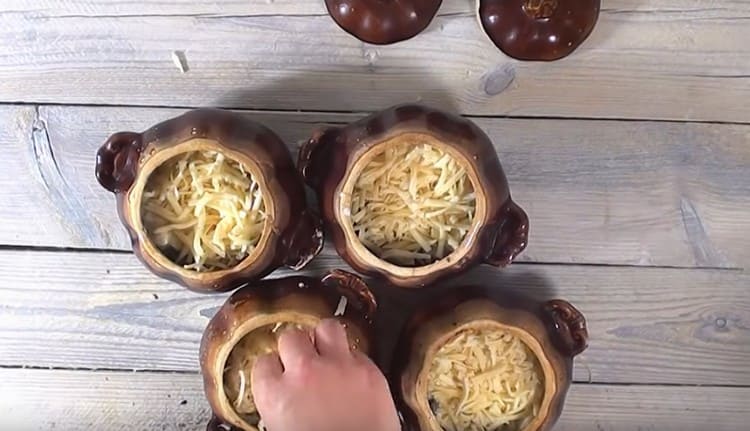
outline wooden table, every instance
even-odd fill
[[[113,197],[98,186],[93,174],[95,150],[112,131],[139,130],[199,105],[238,109],[273,128],[294,148],[317,125],[347,122],[395,103],[419,101],[469,116],[494,139],[515,197],[531,218],[530,246],[517,263],[502,272],[483,267],[471,276],[513,291],[550,294],[570,300],[584,312],[590,324],[590,348],[576,361],[575,380],[557,430],[750,430],[750,66],[750,0],[604,0],[599,24],[586,44],[571,57],[555,63],[523,63],[506,58],[481,34],[470,0],[447,0],[426,34],[393,46],[364,45],[339,29],[326,14],[322,0],[45,0],[3,0],[0,4],[0,221],[0,430],[200,430],[210,416],[198,372],[197,349],[202,330],[227,295],[198,295],[151,275],[135,259],[116,215]],[[305,272],[317,274],[330,267],[345,267],[329,246]],[[185,74],[172,62],[174,52],[184,53]]]

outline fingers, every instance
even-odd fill
[[[278,343],[278,353],[285,370],[296,367],[309,361],[319,355],[318,354],[308,333],[302,331],[297,329],[289,329],[284,331],[279,338]]]
[[[277,386],[277,381],[281,378],[283,371],[279,356],[275,353],[272,353],[258,357],[251,371],[251,388],[254,400],[259,407],[267,405],[266,400],[268,396],[273,393],[273,388]]]
[[[257,358],[251,373],[253,386],[256,378],[263,380],[279,378],[283,373],[283,368],[278,354],[274,353],[263,355]]]
[[[315,346],[322,357],[342,358],[351,356],[349,345],[346,332],[343,326],[336,319],[325,319],[320,322],[315,329],[314,335],[315,341]]]

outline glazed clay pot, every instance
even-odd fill
[[[263,281],[244,287],[233,294],[210,321],[203,335],[200,350],[200,361],[204,382],[205,393],[216,418],[208,428],[216,430],[216,424],[222,423],[228,428],[255,431],[256,426],[245,421],[236,411],[227,395],[224,380],[225,366],[234,347],[248,334],[255,330],[282,322],[288,322],[312,329],[321,320],[338,314],[338,318],[345,328],[352,348],[369,355],[371,351],[372,318],[377,308],[375,299],[366,285],[359,277],[344,271],[334,270],[321,279],[305,277],[292,277]],[[347,304],[342,312],[340,307],[342,296],[347,298]]]
[[[440,7],[442,0],[400,0],[396,1],[364,0],[325,0],[327,10],[336,23],[343,29],[364,42],[376,44],[390,44],[412,38],[424,30],[432,20]]]
[[[496,294],[492,299],[478,288],[467,287],[417,311],[408,322],[400,338],[394,359],[393,378],[397,380],[395,384],[396,397],[409,430],[430,431],[443,431],[429,404],[427,387],[429,370],[439,349],[456,334],[466,329],[489,330],[498,329],[518,337],[535,355],[544,379],[544,389],[539,412],[522,431],[549,431],[561,414],[565,397],[572,378],[572,359],[587,347],[587,330],[584,316],[569,303],[563,300],[552,300],[540,304],[520,298],[504,295],[499,301]]]
[[[571,54],[591,33],[597,21],[600,9],[600,0],[478,0],[478,16],[483,30],[496,46],[509,56],[522,60],[553,61]]]
[[[102,186],[116,195],[118,213],[131,238],[135,254],[155,274],[177,282],[193,290],[204,292],[232,290],[243,283],[261,278],[280,266],[298,269],[306,265],[322,249],[323,239],[320,219],[307,210],[303,182],[296,170],[287,146],[271,130],[236,113],[213,109],[198,109],[161,123],[142,133],[124,132],[113,134],[97,153],[96,176]],[[262,190],[267,216],[260,239],[253,251],[233,267],[207,272],[193,271],[175,263],[156,247],[145,230],[141,214],[144,190],[150,175],[162,164],[181,154],[207,150],[214,151],[240,163],[250,171]]]
[[[480,263],[502,266],[508,265],[526,246],[528,234],[528,218],[524,211],[511,200],[508,184],[492,142],[478,127],[468,120],[420,105],[400,105],[379,112],[342,128],[330,128],[317,133],[300,149],[298,166],[308,184],[316,191],[324,221],[332,236],[337,252],[351,267],[364,274],[383,277],[393,284],[402,287],[422,287],[446,277],[459,274]],[[422,142],[442,150],[449,154],[466,169],[476,195],[476,208],[471,227],[458,248],[446,257],[426,265],[409,267],[395,265],[374,255],[357,237],[352,226],[351,211],[351,193],[358,175],[372,154],[396,141],[401,142]]]

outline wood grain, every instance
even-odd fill
[[[530,246],[520,259],[527,261],[544,262],[744,268],[750,265],[750,181],[750,126],[682,123],[474,118],[495,142],[515,199],[529,214],[531,222]],[[1,244],[95,248],[128,250],[131,246],[115,213],[114,197],[97,184],[93,174],[95,151],[110,133],[121,130],[141,130],[184,111],[171,109],[42,106],[36,113],[31,107],[7,108],[3,120],[14,127],[0,130],[0,142],[18,163],[10,163],[10,184],[0,189],[0,197],[6,204],[0,211],[11,222],[0,226]],[[307,138],[320,124],[343,123],[361,117],[357,114],[280,113],[248,113],[248,117],[272,127],[296,151],[296,143]]]
[[[748,122],[750,89],[750,30],[750,2],[723,2],[721,7],[705,7],[701,1],[622,0],[605,4],[595,32],[573,57],[554,63],[526,63],[509,60],[484,37],[472,13],[449,14],[436,18],[425,34],[393,46],[374,46],[361,43],[338,28],[327,15],[293,15],[297,2],[272,3],[258,9],[262,15],[244,16],[256,3],[242,5],[232,0],[240,15],[210,16],[224,5],[185,7],[183,15],[171,16],[185,1],[166,7],[163,2],[151,1],[145,12],[138,12],[139,2],[111,0],[99,7],[82,0],[63,7],[60,1],[0,14],[0,38],[4,43],[0,58],[0,101],[178,106],[206,105],[242,108],[370,111],[400,102],[421,100],[469,114],[529,116],[660,119]],[[185,51],[189,72],[183,74],[171,61],[172,51]],[[473,3],[462,2],[468,13]],[[15,0],[8,9],[20,8]]]
[[[0,158],[3,162],[3,173],[0,177],[0,195],[5,204],[0,205],[0,236],[2,244],[23,245],[69,245],[82,244],[77,238],[95,235],[92,230],[96,221],[89,218],[75,220],[76,215],[86,212],[76,192],[72,190],[61,175],[43,125],[38,120],[35,107],[0,106]]]
[[[172,16],[223,17],[246,17],[250,16],[289,15],[301,16],[310,15],[328,15],[324,0],[232,0],[210,1],[180,0],[148,0],[144,1],[122,0],[47,0],[40,2],[31,2],[27,0],[5,0],[0,7],[0,13],[16,13],[34,16],[55,17],[100,17],[104,16],[119,17]],[[471,3],[458,0],[445,0],[439,12],[441,14],[473,13]]]
[[[27,0],[5,0],[0,6],[0,13],[26,14],[31,16],[60,17],[78,16],[87,17],[139,17],[156,15],[185,16],[239,17],[276,15],[328,15],[323,0],[232,0],[210,1],[180,0],[47,0],[31,2]],[[723,0],[720,7],[708,8],[703,0],[663,0],[658,2],[649,0],[603,0],[602,13],[684,14],[697,11],[708,17],[730,17],[734,11],[742,10],[748,6],[744,0]],[[475,5],[471,1],[455,0],[443,0],[438,15],[461,14],[471,15],[475,13]]]
[[[562,297],[572,302],[587,316],[590,328],[590,347],[576,362],[575,379],[582,382],[750,385],[750,296],[747,292],[750,276],[742,271],[518,264],[504,271],[480,268],[454,283],[480,283],[540,298]],[[206,325],[227,295],[199,295],[152,276],[129,254],[27,251],[0,251],[0,366],[25,366],[97,369],[134,369],[196,371],[199,340]],[[331,267],[348,268],[327,248],[306,273],[320,274]],[[278,271],[273,277],[288,275],[289,271]]]
[[[4,428],[18,430],[58,430],[105,429],[109,431],[128,430],[203,430],[210,416],[210,410],[203,396],[201,377],[195,374],[168,374],[45,370],[20,370],[0,369],[0,401],[0,423]],[[750,412],[746,407],[746,400],[750,395],[750,388],[625,386],[575,384],[571,387],[563,413],[556,427],[556,431],[626,431],[645,430],[674,431],[736,431],[744,428],[750,419]]]

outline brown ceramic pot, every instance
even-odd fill
[[[412,38],[424,30],[432,20],[440,7],[442,0],[410,0],[390,1],[356,0],[325,0],[326,6],[330,15],[341,28],[364,42],[376,44],[390,44]]]
[[[544,381],[544,391],[539,412],[522,431],[550,430],[561,413],[565,397],[572,378],[572,359],[587,347],[587,328],[583,315],[570,304],[562,300],[552,300],[540,304],[520,298],[504,295],[499,300],[497,294],[490,296],[478,288],[467,287],[417,311],[410,319],[401,335],[395,355],[392,378],[396,380],[395,385],[396,397],[409,430],[430,431],[443,431],[430,407],[427,392],[429,369],[438,350],[457,333],[470,328],[490,330],[496,328],[510,333],[524,342],[537,358]]]
[[[375,299],[366,285],[359,277],[344,271],[334,270],[321,279],[305,277],[292,277],[263,281],[244,287],[233,294],[210,321],[203,335],[200,351],[200,361],[204,382],[205,393],[216,418],[212,423],[214,427],[218,423],[237,429],[254,431],[258,428],[247,422],[236,412],[226,393],[224,381],[225,366],[232,350],[242,338],[254,330],[281,322],[287,322],[313,328],[321,319],[333,317],[343,296],[348,299],[344,312],[337,317],[345,326],[352,348],[369,355],[371,351],[372,318],[377,308]]]
[[[322,248],[323,238],[320,220],[307,209],[303,182],[296,170],[288,148],[271,130],[236,113],[213,109],[198,109],[159,124],[142,133],[123,132],[112,135],[97,153],[96,176],[102,186],[116,194],[118,213],[131,238],[135,254],[155,274],[177,282],[191,289],[203,292],[232,290],[243,283],[261,278],[280,266],[298,269],[306,265]],[[246,167],[258,182],[263,193],[267,216],[263,232],[255,249],[235,266],[228,269],[204,272],[187,269],[173,262],[156,247],[144,229],[141,212],[144,189],[151,174],[163,163],[178,155],[199,150],[209,150],[218,152]]]
[[[492,142],[478,127],[468,120],[420,105],[400,105],[382,111],[341,128],[331,128],[317,133],[300,149],[298,166],[308,184],[316,191],[324,221],[332,236],[337,252],[348,264],[361,273],[384,277],[393,284],[402,287],[422,287],[450,275],[456,275],[482,262],[498,266],[508,265],[526,246],[528,234],[528,218],[524,211],[511,200],[508,184]],[[446,257],[424,266],[412,267],[399,266],[378,258],[364,246],[356,236],[351,221],[351,191],[369,155],[380,146],[411,139],[429,144],[448,153],[466,168],[476,194],[476,209],[471,228],[458,248]]]
[[[483,30],[496,46],[506,54],[519,60],[548,61],[560,59],[572,53],[591,33],[598,19],[600,8],[600,0],[478,0],[478,16]]]

